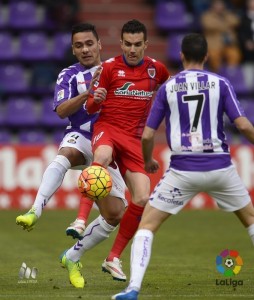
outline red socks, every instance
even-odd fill
[[[139,225],[144,208],[145,207],[138,206],[130,201],[128,208],[125,213],[120,223],[120,225],[119,230],[112,248],[107,259],[109,261],[113,260],[114,256],[115,257],[119,258],[130,240],[132,239]]]
[[[77,218],[80,219],[84,220],[86,222],[88,218],[93,205],[93,201],[87,197],[83,196],[82,196],[80,200],[80,202],[78,214]]]
[[[93,205],[93,201],[87,197],[83,196],[82,195],[80,202],[79,209],[78,213],[77,218],[85,221],[85,222],[87,221],[91,210]],[[97,166],[102,166],[101,164],[94,162],[93,161],[92,165]]]
[[[104,166],[96,162],[94,162],[93,161],[92,166],[98,166],[102,167]]]

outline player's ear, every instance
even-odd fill
[[[204,59],[204,63],[206,63],[209,57],[209,54],[207,53]]]
[[[145,50],[148,46],[148,41],[147,39],[144,43],[145,47],[144,48]]]
[[[102,41],[98,40],[99,49],[102,50],[102,47],[101,42]]]
[[[120,40],[120,44],[122,50],[123,48],[123,40]]]
[[[75,54],[74,49],[72,44],[72,52],[74,56]]]

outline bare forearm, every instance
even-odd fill
[[[151,161],[152,157],[153,150],[154,146],[154,142],[155,141],[151,140],[142,139],[142,151],[145,164],[146,163],[150,161]]]
[[[250,121],[247,118],[243,117],[238,117],[234,122],[237,128],[244,137],[249,141],[254,144],[254,128]]]
[[[149,161],[151,161],[152,157],[153,150],[154,146],[154,135],[155,131],[147,126],[145,126],[142,136],[142,150],[144,161],[145,163]]]
[[[143,133],[142,138],[142,149],[144,161],[144,167],[147,173],[155,173],[159,169],[159,165],[157,161],[153,158],[154,140],[154,130],[146,126]]]
[[[88,98],[88,93],[86,90],[86,92],[79,95],[64,102],[58,106],[56,111],[60,118],[65,118],[71,115],[76,112],[84,105]]]

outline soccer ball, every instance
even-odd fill
[[[231,268],[234,264],[233,260],[231,258],[227,258],[225,261],[225,265],[229,268]]]
[[[110,174],[107,169],[104,168],[100,166],[89,166],[83,170],[78,179],[78,188],[79,190],[83,195],[88,197],[93,200],[100,200],[106,197],[110,192],[112,188],[112,180]]]

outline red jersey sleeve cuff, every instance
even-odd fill
[[[101,107],[101,104],[98,104],[94,102],[94,98],[92,94],[89,94],[88,101],[87,99],[86,106],[87,111],[89,114],[93,114],[99,111]]]

